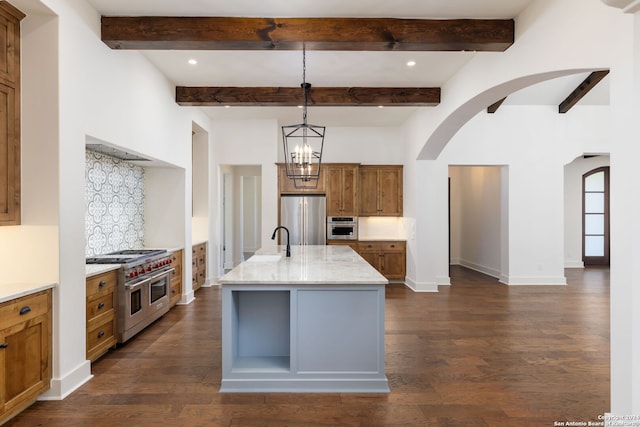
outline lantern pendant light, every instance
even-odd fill
[[[307,95],[311,84],[306,82],[306,51],[303,44],[303,81],[301,85],[303,96],[303,122],[299,124],[282,126],[283,143],[286,173],[287,177],[293,180],[295,188],[317,188],[320,176],[320,169],[322,158],[325,130],[325,126],[312,125],[307,123]]]

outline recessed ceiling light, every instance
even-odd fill
[[[381,109],[385,107],[383,105],[379,105],[378,108]]]
[[[416,61],[412,60],[411,60],[406,63],[406,64],[408,67],[412,67],[416,65]]]
[[[196,65],[198,63],[196,59],[189,59],[188,62],[191,65]]]
[[[225,108],[230,108],[230,105],[225,105]]]

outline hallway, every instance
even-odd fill
[[[200,288],[192,305],[177,307],[130,342],[93,364],[94,378],[63,401],[39,402],[8,423],[6,427],[39,426],[55,427],[150,426],[439,426],[553,426],[556,421],[599,421],[597,416],[609,411],[609,269],[567,269],[568,286],[504,286],[495,279],[461,267],[452,267],[452,287],[440,287],[440,293],[414,293],[403,285],[388,285],[386,299],[386,371],[391,389],[391,394],[220,394],[221,349],[220,290],[216,288]]]

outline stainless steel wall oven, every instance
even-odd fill
[[[341,217],[331,216],[327,218],[327,240],[358,240],[358,217]]]

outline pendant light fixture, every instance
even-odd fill
[[[283,141],[286,175],[294,181],[295,188],[317,188],[320,176],[320,171],[323,149],[325,130],[324,126],[311,125],[307,123],[307,93],[312,84],[306,83],[306,51],[303,44],[303,81],[301,85],[303,96],[303,124],[282,126]]]

